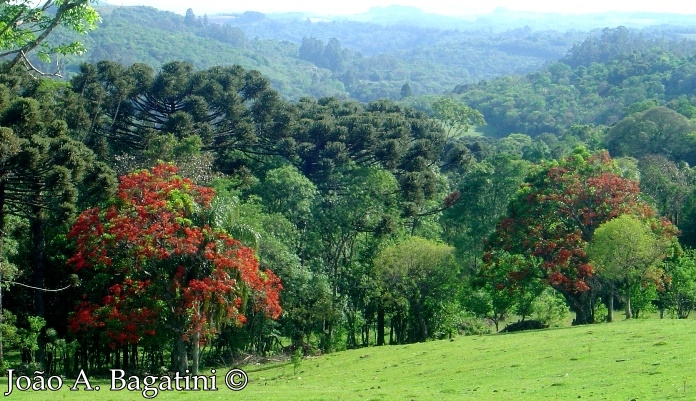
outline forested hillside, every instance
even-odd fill
[[[507,74],[522,74],[540,68],[544,63],[561,58],[574,43],[583,39],[587,33],[576,32],[534,31],[528,28],[495,33],[482,30],[425,28],[408,25],[394,27],[372,23],[345,21],[312,23],[273,21],[261,14],[247,13],[235,19],[235,25],[221,24],[220,18],[197,15],[192,11],[187,17],[146,7],[101,8],[103,20],[98,29],[84,38],[87,51],[82,57],[72,59],[67,68],[68,75],[75,73],[78,63],[85,61],[95,63],[103,59],[129,64],[140,62],[157,67],[169,61],[186,60],[201,70],[217,65],[239,65],[262,72],[285,98],[333,96],[368,101],[384,98],[397,99],[402,97],[402,87],[407,83],[413,95],[444,93],[458,83],[471,83]],[[52,40],[64,40],[61,33]],[[267,35],[258,35],[262,29]]]
[[[116,366],[132,373],[199,371],[200,366],[229,365],[248,355],[307,354],[389,344],[402,344],[498,331],[565,325],[572,313],[574,325],[615,320],[614,309],[622,309],[626,320],[655,314],[687,319],[696,303],[696,158],[693,41],[610,27],[570,46],[564,57],[525,75],[485,79],[463,78],[460,62],[434,80],[446,68],[437,49],[449,48],[445,57],[491,56],[467,73],[480,75],[486,63],[520,65],[527,56],[541,62],[576,34],[536,33],[531,30],[482,34],[469,42],[462,31],[431,45],[368,57],[333,40],[303,36],[301,43],[250,38],[237,28],[213,24],[191,12],[183,17],[146,8],[105,9],[101,28],[84,38],[90,61],[70,68],[68,80],[41,75],[51,67],[21,57],[35,42],[0,42],[20,56],[0,66],[0,271],[2,283],[2,344],[9,353],[7,365],[74,377],[82,368],[97,376]],[[65,30],[51,35],[54,44],[71,43]],[[43,59],[66,48],[47,46]],[[372,81],[360,74],[378,74]]]
[[[463,101],[482,112],[486,118],[493,135],[504,136],[513,133],[523,133],[533,136],[545,133],[562,134],[576,124],[612,125],[633,112],[642,111],[653,105],[666,105],[690,118],[694,117],[692,110],[696,47],[696,42],[687,39],[673,40],[648,38],[644,33],[621,28],[603,30],[601,34],[574,45],[565,57],[538,71],[519,77],[509,76],[480,82],[474,85],[460,85],[454,88],[454,92],[460,94]]]

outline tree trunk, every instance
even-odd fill
[[[31,219],[30,228],[32,244],[32,260],[33,280],[32,285],[37,288],[44,288],[45,269],[44,262],[44,242],[43,221],[39,217]],[[42,290],[34,289],[34,312],[36,316],[45,317],[44,294]],[[35,210],[35,213],[41,213],[41,210]]]
[[[364,326],[364,334],[362,344],[363,347],[369,347],[370,331],[370,329],[371,323],[365,323]]]
[[[418,341],[421,342],[425,342],[429,336],[427,325],[425,320],[422,316],[418,315],[418,320],[420,328],[420,337]]]
[[[181,333],[176,333],[175,335],[174,352],[172,352],[172,371],[178,371],[181,375],[185,374],[188,367],[187,348],[185,343],[181,336]]]
[[[394,344],[394,322],[393,317],[390,321],[390,338],[389,343],[390,345]]]
[[[192,352],[192,375],[198,375],[199,368],[200,348],[200,332],[197,331],[193,337]]]
[[[614,301],[614,297],[613,292],[612,292],[609,297],[607,319],[606,317],[607,322],[611,322],[613,321]]]
[[[385,327],[385,314],[383,309],[380,305],[377,312],[377,346],[381,346],[384,345]]]
[[[614,291],[615,291],[613,282],[610,285],[609,297],[608,308],[607,318],[607,322],[612,322],[613,320],[614,304]]]
[[[558,289],[565,299],[573,312],[575,312],[575,318],[573,321],[573,326],[584,324],[590,324],[594,323],[594,294],[592,290],[583,292],[572,292],[562,288]]]
[[[630,288],[628,288],[626,293],[625,312],[626,319],[631,319],[632,317],[631,305]]]
[[[127,344],[123,346],[123,370],[127,371],[130,369],[129,351],[128,344]]]

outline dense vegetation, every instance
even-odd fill
[[[400,99],[402,86],[408,83],[415,95],[438,93],[450,90],[456,82],[471,83],[501,75],[527,73],[563,56],[572,45],[586,36],[583,32],[534,31],[528,28],[495,33],[481,28],[474,30],[463,26],[457,30],[407,25],[394,27],[382,24],[352,21],[316,22],[275,20],[261,14],[249,12],[234,18],[195,15],[194,10],[183,16],[146,7],[121,7],[117,8],[100,8],[103,20],[98,29],[83,39],[87,50],[80,58],[72,58],[66,68],[67,76],[75,72],[79,63],[85,61],[96,63],[102,60],[111,60],[127,65],[138,62],[157,67],[169,61],[188,61],[200,70],[219,65],[239,65],[262,72],[284,98],[296,100],[303,96],[334,96],[369,101],[385,98]],[[53,39],[57,41],[67,35],[60,31]]]
[[[246,353],[265,355],[287,351],[320,352],[387,344],[401,344],[491,331],[513,315],[541,326],[561,324],[572,310],[577,325],[612,320],[614,307],[623,306],[629,320],[653,311],[687,318],[696,301],[696,215],[693,128],[696,106],[688,92],[694,47],[691,42],[647,38],[623,28],[605,30],[574,46],[565,58],[525,77],[503,77],[455,88],[449,95],[413,96],[415,81],[400,87],[403,102],[383,99],[363,103],[339,97],[283,97],[261,72],[238,65],[198,67],[186,58],[150,64],[139,59],[82,63],[66,82],[36,76],[37,72],[8,62],[0,75],[0,260],[4,289],[1,341],[20,353],[25,369],[41,363],[47,372],[73,375],[82,367],[95,375],[117,366],[135,372],[198,370],[199,364],[226,363]],[[214,38],[246,53],[259,43],[291,49],[294,65],[321,67],[331,79],[350,73],[359,57],[333,40],[305,37],[301,44],[249,41],[237,29],[214,25],[190,13],[182,17],[146,9],[128,16],[144,22],[125,30],[117,18],[136,9],[115,9],[100,31],[107,32],[111,23],[141,40],[156,38],[136,31],[149,24],[171,38]],[[472,125],[496,135],[469,136]]]

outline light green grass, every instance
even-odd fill
[[[222,382],[222,374],[218,371],[218,392],[161,393],[156,400],[302,400],[438,400],[645,400],[696,399],[696,320],[666,320],[648,319],[540,331],[457,338],[453,341],[439,341],[401,346],[374,347],[331,354],[303,360],[295,376],[292,364],[245,366],[251,383],[238,393],[227,390]],[[12,394],[8,399],[34,400],[55,399],[86,400],[142,400],[140,393],[102,391],[97,393],[73,392]],[[101,386],[108,389],[108,382],[101,381]],[[6,378],[0,385],[6,391]]]

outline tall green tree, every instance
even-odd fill
[[[629,215],[622,215],[600,225],[595,231],[592,240],[587,244],[586,251],[590,261],[597,267],[597,273],[606,279],[610,284],[609,304],[607,321],[612,321],[613,313],[614,283],[618,283],[624,287],[624,302],[626,319],[634,318],[631,306],[631,291],[634,286],[652,277],[657,278],[661,275],[655,272],[660,261],[668,255],[670,240],[674,238],[675,230],[666,231],[657,221],[653,221],[653,228],[646,222]]]
[[[448,302],[455,301],[457,294],[459,270],[455,261],[453,248],[443,244],[417,237],[412,237],[381,250],[374,261],[376,275],[381,289],[380,302],[391,316],[392,329],[395,334],[395,343],[424,341],[432,337],[441,322],[437,321],[437,317],[442,315]]]
[[[665,273],[664,284],[664,289],[659,295],[660,297],[659,302],[660,316],[662,317],[665,310],[670,310],[680,319],[686,319],[694,308],[696,308],[696,251],[689,249],[674,257],[669,259],[664,262],[663,267]]]
[[[443,212],[439,221],[443,229],[443,240],[455,246],[458,259],[464,264],[464,271],[471,274],[475,274],[481,266],[481,261],[484,251],[485,240],[494,232],[498,220],[506,213],[509,201],[519,188],[525,177],[530,166],[526,161],[516,159],[508,154],[496,154],[481,161],[470,165],[455,185],[460,194],[460,200],[451,207]]]
[[[685,161],[690,164],[696,163],[696,155],[692,152],[694,138],[690,135],[694,132],[694,124],[684,116],[666,107],[658,106],[645,111],[628,116],[616,124],[608,131],[606,141],[608,149],[613,156],[630,156],[638,158],[649,155],[661,155],[675,162]]]
[[[649,155],[640,159],[638,165],[640,173],[641,191],[650,196],[659,214],[666,217],[675,225],[681,226],[685,207],[688,202],[696,180],[696,176],[688,164],[683,162],[677,163],[662,155]]]
[[[435,118],[441,122],[448,137],[466,135],[469,130],[472,126],[483,125],[485,122],[483,115],[479,112],[463,103],[450,97],[443,97],[433,102],[432,106]]]

